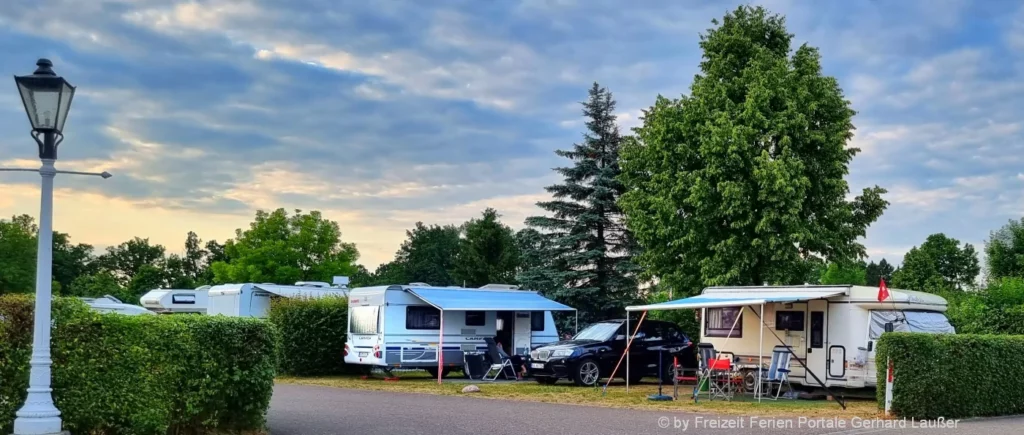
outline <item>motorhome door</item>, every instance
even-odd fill
[[[827,371],[829,356],[827,346],[827,312],[828,308],[826,300],[810,300],[807,306],[808,319],[806,323],[807,331],[806,348],[806,362],[808,369],[824,382]],[[809,374],[805,374],[805,385],[821,385]]]
[[[528,355],[530,350],[532,337],[531,326],[531,312],[521,312],[516,312],[513,336],[514,350],[515,354],[520,355]]]

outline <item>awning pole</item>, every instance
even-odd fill
[[[627,341],[625,351],[618,361],[607,381],[602,393],[605,394],[608,386],[614,377],[624,358],[627,360],[627,372],[626,377],[627,387],[628,389],[628,358],[630,347],[642,324],[648,312],[644,311],[631,337],[627,337]],[[628,322],[628,311],[627,313],[627,329],[625,332],[629,333]]]
[[[442,382],[443,368],[443,351],[444,317],[444,311],[439,309],[440,313],[440,328],[439,333],[438,356],[438,382],[439,386]]]
[[[755,389],[757,392],[758,401],[760,404],[763,391],[761,391],[762,381],[762,376],[763,368],[762,370],[763,358],[763,335],[765,323],[764,314],[764,303],[761,303],[761,309],[759,327],[759,358],[757,367],[758,373],[758,383]]]

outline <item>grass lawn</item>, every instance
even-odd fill
[[[707,400],[707,392],[702,395],[697,404],[690,397],[692,386],[680,386],[680,400],[661,402],[647,400],[648,395],[657,393],[657,385],[647,382],[640,385],[631,385],[627,394],[624,382],[612,382],[604,396],[601,388],[584,388],[561,382],[552,386],[541,385],[531,381],[492,384],[485,381],[474,381],[482,392],[469,395],[461,393],[462,388],[470,384],[465,381],[457,382],[446,381],[442,386],[422,372],[401,373],[399,381],[385,381],[379,378],[363,379],[354,376],[301,378],[281,377],[277,379],[278,383],[313,385],[355,389],[445,395],[459,395],[484,398],[651,410],[671,410],[683,412],[741,415],[808,417],[875,418],[881,415],[874,400],[848,400],[845,411],[835,401],[815,400],[766,400],[758,403],[749,396],[738,395],[733,401]],[[671,395],[673,390],[671,385],[662,388],[664,394]]]

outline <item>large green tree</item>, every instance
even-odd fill
[[[487,208],[482,214],[481,218],[472,219],[463,225],[463,237],[460,241],[459,249],[453,265],[453,273],[457,283],[476,288],[491,283],[501,283],[510,284],[514,283],[520,257],[514,231],[500,221],[500,216],[495,209]]]
[[[825,285],[857,285],[861,286],[866,285],[867,281],[866,276],[866,265],[862,262],[848,262],[844,263],[833,263],[829,264],[822,274],[818,284]]]
[[[892,287],[912,290],[925,291],[934,293],[943,291],[967,289],[973,287],[980,272],[979,261],[973,245],[965,243],[961,246],[960,242],[941,233],[929,235],[925,242],[907,252],[899,270],[893,273]]]
[[[319,211],[304,213],[299,209],[291,216],[282,208],[271,212],[257,211],[255,219],[246,230],[236,229],[236,237],[225,244],[224,251],[228,261],[218,261],[212,264],[215,281],[219,283],[236,282],[267,282],[281,284],[293,284],[298,281],[328,281],[336,275],[350,276],[356,271],[355,262],[358,258],[358,252],[354,244],[342,242],[340,228],[336,222],[325,219]]]
[[[425,225],[421,222],[417,222],[414,228],[406,231],[407,238],[402,244],[391,267],[384,270],[390,276],[396,278],[402,277],[407,282],[387,283],[390,284],[402,284],[410,282],[422,282],[437,286],[447,286],[459,284],[453,274],[455,259],[459,252],[461,231],[459,227],[454,225]],[[401,268],[396,270],[391,268]]]
[[[892,276],[895,270],[894,267],[883,258],[877,264],[873,261],[868,264],[866,270],[866,284],[869,286],[879,286],[883,278],[887,284],[892,281]]]
[[[555,169],[565,181],[545,188],[554,199],[536,204],[549,214],[527,218],[526,223],[545,238],[546,254],[552,257],[540,270],[523,271],[519,279],[529,288],[536,284],[549,287],[546,295],[579,310],[581,323],[621,315],[624,307],[638,298],[637,281],[638,269],[632,261],[637,245],[623,222],[622,213],[617,202],[626,189],[619,180],[619,151],[622,140],[614,113],[616,105],[612,94],[595,82],[589,92],[589,99],[581,105],[587,130],[581,143],[576,144],[569,150],[558,150],[556,154],[570,160],[573,165]],[[534,283],[531,277],[542,277],[541,282]]]
[[[116,278],[120,285],[126,287],[130,284],[135,276],[145,266],[161,268],[165,257],[165,247],[158,244],[152,244],[148,238],[135,237],[116,246],[108,247],[105,253],[101,255],[95,260],[99,269],[107,271]]]
[[[887,207],[881,187],[868,188],[848,201],[847,167],[859,150],[848,146],[854,130],[852,118],[855,114],[835,78],[823,75],[818,50],[805,44],[791,52],[792,35],[787,32],[783,18],[760,7],[742,6],[731,12],[700,38],[704,56],[688,95],[672,100],[659,96],[622,152],[623,180],[628,189],[621,202],[630,226],[644,250],[640,263],[664,284],[674,287],[677,295],[691,294],[708,285],[803,284],[819,258],[829,262],[857,261],[866,254],[858,240]]]
[[[14,216],[9,220],[0,220],[0,295],[7,293],[22,293],[34,291],[37,242],[36,238],[37,228],[32,217],[26,215]]]
[[[1017,221],[1010,221],[998,230],[993,232],[985,248],[987,271],[987,279],[994,281],[1008,277],[1024,278],[1024,217]]]
[[[54,281],[59,284],[60,294],[68,295],[73,282],[78,278],[92,273],[97,267],[93,262],[93,246],[88,244],[73,244],[68,234],[55,231],[53,235],[52,261],[53,267],[52,275]]]

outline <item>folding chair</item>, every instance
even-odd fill
[[[517,380],[515,369],[511,360],[507,355],[503,355],[498,349],[496,344],[492,338],[488,337],[484,339],[488,349],[488,354],[491,364],[483,376],[483,380],[488,381],[495,381],[500,374],[506,379]],[[491,375],[493,371],[493,377]]]
[[[792,356],[791,350],[785,346],[775,346],[773,349],[772,358],[768,368],[761,368],[761,375],[762,379],[761,383],[758,387],[760,395],[767,387],[768,398],[772,400],[777,400],[781,394],[784,385],[788,387],[789,391],[793,391],[788,378]],[[772,389],[774,385],[778,387],[776,393],[772,397]]]
[[[699,389],[703,382],[707,382],[709,395],[709,399],[713,397],[714,392],[712,386],[712,363],[717,360],[717,352],[712,343],[700,343],[697,345],[698,359],[698,370],[697,375],[698,379],[694,391],[694,399],[699,393]]]

